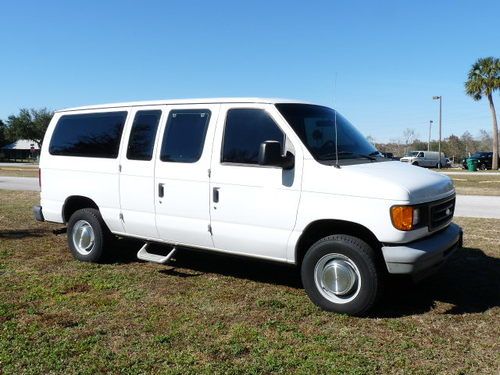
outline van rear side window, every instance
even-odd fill
[[[153,151],[158,124],[161,116],[161,110],[151,110],[149,111],[139,111],[135,116],[130,135],[127,152],[127,159],[132,160],[140,160],[147,161],[151,160]]]
[[[117,158],[119,150],[120,141],[125,121],[127,116],[127,112],[111,112],[107,113],[100,113],[69,115],[65,115],[61,117],[56,125],[49,147],[49,153],[53,155],[106,158]]]
[[[205,109],[200,110],[171,110],[164,133],[160,157],[161,161],[172,162],[193,163],[199,160],[202,153],[207,129],[211,112]]]

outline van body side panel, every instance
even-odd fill
[[[295,225],[297,210],[299,204],[302,175],[302,151],[300,142],[277,112],[273,106],[250,104],[240,105],[223,105],[215,139],[212,163],[211,194],[211,203],[210,207],[214,242],[216,248],[240,254],[251,254],[260,257],[286,261],[287,243]],[[266,167],[255,165],[241,165],[221,162],[221,155],[226,116],[227,111],[234,108],[239,109],[244,108],[261,109],[267,111],[292,143],[295,148],[295,169],[287,170],[276,167]],[[214,189],[218,191],[218,203],[215,199]]]

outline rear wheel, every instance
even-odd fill
[[[97,209],[89,208],[84,208],[73,213],[68,223],[68,230],[67,234],[68,244],[73,255],[78,260],[90,262],[99,262],[104,260],[105,250],[113,238]]]
[[[366,314],[375,302],[379,294],[381,277],[377,270],[374,252],[370,246],[360,239],[346,235],[333,235],[324,238],[315,243],[305,255],[301,268],[301,276],[304,287],[308,295],[313,302],[324,310],[358,316]]]

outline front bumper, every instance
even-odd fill
[[[33,206],[32,209],[32,211],[34,215],[36,221],[44,221],[44,215],[43,217],[42,207],[40,206]]]
[[[462,230],[458,225],[451,223],[447,228],[429,237],[406,244],[393,246],[387,245],[382,247],[383,254],[388,271],[392,274],[411,274],[416,279],[420,279],[432,273],[444,263],[454,251],[461,247],[463,234]]]

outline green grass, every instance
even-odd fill
[[[320,311],[306,297],[294,268],[256,261],[190,251],[180,251],[171,267],[135,261],[136,243],[123,241],[114,251],[114,262],[100,265],[77,262],[69,254],[64,236],[54,236],[50,231],[60,225],[33,222],[29,207],[37,201],[37,193],[0,191],[0,374],[77,373],[81,374],[108,373],[228,374],[295,373],[353,374],[396,373],[434,374],[498,373],[500,369],[500,220],[463,219],[456,220],[465,228],[465,248],[452,259],[439,274],[416,286],[403,281],[389,284],[385,296],[370,318],[360,319]]]
[[[500,175],[474,175],[472,171],[471,174],[463,175],[450,175],[454,182],[457,194],[472,195],[477,195],[500,196]]]
[[[11,166],[13,167],[8,166],[10,167],[0,167],[0,176],[4,176],[25,177],[38,177],[38,169],[36,168],[19,167]]]

